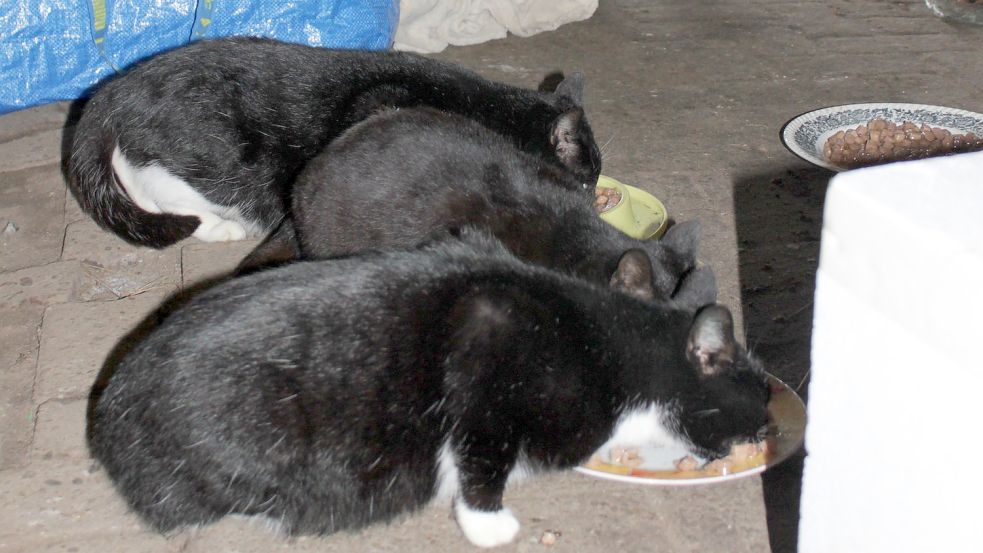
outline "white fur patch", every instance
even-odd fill
[[[458,492],[460,488],[459,473],[457,461],[457,457],[452,448],[448,438],[443,444],[438,453],[437,464],[437,483],[434,498],[438,500],[444,500],[453,498]]]
[[[437,457],[437,480],[434,498],[439,501],[453,498],[455,518],[463,533],[474,545],[482,547],[492,547],[510,542],[518,532],[520,524],[508,507],[494,512],[479,511],[469,508],[459,496],[460,486],[460,473],[458,465],[458,458],[448,439],[442,444]],[[506,481],[510,485],[528,478],[535,472],[535,468],[521,454]]]
[[[514,539],[520,529],[520,524],[511,511],[507,507],[493,512],[478,511],[470,508],[459,498],[455,503],[455,518],[463,533],[472,544],[481,547],[493,547],[509,543]]]
[[[524,453],[520,453],[513,468],[512,469],[509,474],[506,485],[509,486],[519,483],[529,479],[535,475],[537,471],[536,467],[528,461],[528,459]]]
[[[667,412],[656,404],[652,403],[645,406],[624,413],[616,425],[612,435],[600,449],[600,451],[605,451],[614,446],[653,444],[670,447],[677,446],[683,449],[691,449],[690,444],[670,429]]]
[[[433,498],[438,501],[451,499],[456,496],[460,488],[460,478],[456,455],[448,440],[444,442],[438,453],[437,462],[437,481]],[[529,462],[524,455],[520,454],[507,479],[507,487],[524,481],[534,476],[537,471],[535,466]]]
[[[130,164],[117,145],[112,154],[112,166],[122,187],[135,204],[145,211],[153,213],[171,213],[181,215],[192,215],[198,217],[201,223],[193,235],[200,240],[210,242],[240,240],[252,236],[258,236],[264,229],[256,222],[246,220],[236,208],[220,206],[211,202],[187,183],[155,163],[140,168]]]

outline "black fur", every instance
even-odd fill
[[[561,94],[539,92],[492,82],[458,66],[407,53],[324,49],[263,39],[238,37],[198,42],[151,58],[102,86],[85,108],[74,134],[74,143],[68,163],[68,185],[81,205],[100,225],[137,244],[163,247],[191,234],[196,227],[196,217],[146,213],[128,198],[114,178],[109,159],[116,144],[136,167],[157,163],[188,183],[214,204],[238,208],[246,219],[269,231],[282,219],[295,176],[305,163],[347,128],[382,108],[424,105],[467,115],[509,138],[517,146],[572,172],[580,188],[594,183],[600,171],[600,155],[578,100],[583,77],[575,76],[560,85]]]
[[[506,477],[519,461],[540,469],[560,469],[580,464],[611,435],[621,416],[650,403],[663,407],[669,429],[691,443],[692,452],[713,457],[725,454],[733,440],[755,440],[766,421],[767,388],[762,372],[738,345],[727,366],[705,367],[693,352],[711,353],[699,340],[706,335],[733,346],[733,335],[719,334],[730,314],[719,305],[704,309],[696,320],[692,309],[651,302],[518,261],[495,240],[462,228],[462,240],[450,239],[415,250],[294,264],[226,282],[192,299],[123,359],[91,411],[89,445],[131,507],[158,531],[208,523],[231,513],[269,516],[291,533],[327,533],[387,520],[425,505],[436,492],[438,453],[445,441],[457,457],[461,484],[458,500],[479,512],[500,510]],[[681,305],[696,305],[716,296],[703,268],[678,293]],[[646,254],[633,250],[621,263],[629,266]]]
[[[629,237],[600,219],[592,207],[572,185],[578,184],[571,176],[536,157],[517,150],[503,137],[464,117],[421,107],[380,113],[352,127],[307,164],[295,183],[292,216],[241,264],[241,271],[298,257],[316,259],[392,247],[406,247],[466,225],[481,227],[496,235],[521,259],[571,272],[597,282],[606,282],[614,271],[621,253],[630,248],[643,248],[656,265],[651,273],[653,293],[664,298],[672,293],[681,276],[695,265],[700,232],[697,221],[677,225],[661,240],[640,241]]]

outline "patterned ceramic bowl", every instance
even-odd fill
[[[836,106],[808,112],[792,119],[781,129],[781,139],[786,147],[801,158],[814,164],[835,171],[846,169],[835,165],[823,155],[823,148],[828,138],[839,131],[852,129],[878,118],[898,124],[909,121],[919,126],[923,124],[947,130],[954,134],[973,133],[978,136],[983,136],[983,114],[952,108],[928,105],[896,103],[869,103]]]

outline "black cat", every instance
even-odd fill
[[[212,522],[228,514],[261,515],[276,521],[290,534],[322,534],[363,526],[418,509],[434,498],[453,498],[455,516],[468,540],[483,547],[507,543],[517,534],[519,523],[501,501],[509,476],[576,466],[605,443],[647,443],[663,437],[709,459],[727,454],[732,442],[760,439],[769,393],[762,370],[734,340],[730,313],[720,305],[694,306],[715,299],[713,277],[707,268],[696,270],[682,285],[674,304],[643,301],[649,282],[637,276],[649,262],[641,250],[626,251],[612,280],[614,290],[517,260],[495,239],[463,229],[460,240],[451,238],[413,250],[292,264],[225,282],[190,300],[121,361],[91,409],[89,445],[131,507],[159,532]]]
[[[82,208],[102,226],[133,243],[161,248],[192,235],[207,241],[235,240],[272,230],[284,215],[294,177],[304,164],[347,128],[382,108],[424,105],[469,116],[506,137],[517,146],[573,173],[578,189],[590,189],[600,171],[600,155],[581,106],[582,76],[577,74],[560,83],[553,94],[493,83],[462,67],[407,53],[324,49],[263,39],[238,37],[198,42],[151,58],[102,86],[87,104],[74,131],[66,170],[69,186]]]
[[[632,239],[602,220],[580,192],[570,188],[577,183],[568,172],[556,170],[540,158],[517,150],[504,137],[467,118],[422,107],[381,112],[352,127],[308,163],[295,182],[291,216],[240,265],[240,272],[298,257],[317,259],[375,249],[406,247],[465,225],[479,226],[497,236],[521,259],[574,273],[597,282],[605,282],[615,270],[621,253],[630,248],[643,248],[654,262],[655,292],[662,298],[670,296],[681,275],[695,265],[700,229],[696,221],[675,225],[661,241]]]

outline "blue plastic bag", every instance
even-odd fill
[[[398,22],[398,0],[255,0],[250,2],[209,0],[0,0],[0,113],[54,101],[74,99],[81,96],[97,82],[141,59],[199,38],[235,35],[261,36],[324,47],[383,49],[391,46]]]

